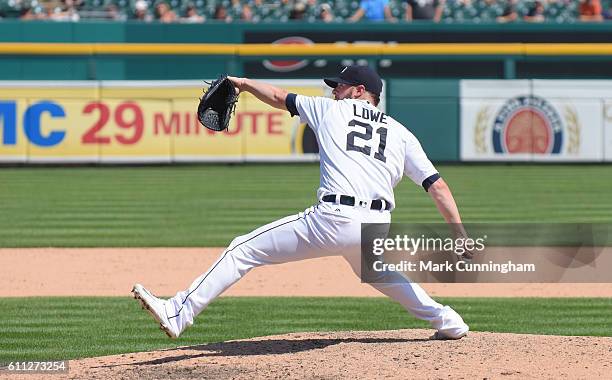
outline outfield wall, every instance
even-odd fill
[[[54,82],[0,81],[0,163],[42,163],[63,162],[86,163],[299,161],[316,161],[318,149],[313,132],[287,113],[267,107],[249,94],[242,94],[228,132],[212,133],[199,125],[195,112],[203,83],[199,81],[76,81]],[[435,161],[534,161],[595,162],[612,161],[612,81],[513,80],[509,81],[466,80],[393,80],[385,83],[381,107],[405,125],[418,137],[431,159]],[[271,82],[292,92],[317,96],[329,96],[329,89],[319,80],[279,80]]]
[[[0,80],[171,80],[215,77],[220,72],[270,79],[319,78],[337,70],[349,62],[366,61],[375,64],[385,78],[509,79],[552,78],[556,79],[601,78],[612,79],[611,23],[521,23],[497,24],[443,23],[439,24],[412,22],[384,23],[235,23],[173,24],[129,22],[93,22],[63,23],[40,21],[3,20],[0,24]],[[328,43],[334,46],[325,52],[317,51],[309,57],[302,57],[303,49],[271,60],[269,46],[298,45],[304,47]],[[245,45],[250,53],[244,55],[229,45],[223,53],[212,52],[211,44]],[[98,47],[109,44],[126,45],[112,53]],[[148,45],[145,53],[127,45]],[[49,46],[27,46],[33,43],[41,43]],[[520,45],[530,45],[524,50]],[[178,55],[182,45],[185,49]]]
[[[491,81],[467,81],[461,81],[460,130],[461,161],[576,161],[593,162],[612,161],[612,81],[596,80],[589,81],[535,80]]]
[[[476,161],[487,162],[496,161],[519,162],[597,162],[612,161],[612,81],[607,80],[391,80],[388,87],[388,112],[406,125],[419,139],[430,157],[436,161]]]
[[[267,106],[248,93],[241,94],[228,130],[222,133],[209,131],[198,123],[196,111],[204,83],[200,81],[42,81],[36,82],[22,81],[0,82],[0,163],[160,163],[183,162],[314,161],[318,159],[316,139],[310,129],[288,113]],[[321,81],[307,80],[277,81],[271,82],[292,92],[313,96],[330,96],[330,89]],[[385,108],[385,97],[381,96],[381,108]]]

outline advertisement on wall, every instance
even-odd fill
[[[200,125],[195,114],[204,83],[197,81],[151,81],[23,82],[0,82],[0,163],[36,163],[59,162],[92,163],[187,162],[215,161],[224,162],[259,161],[310,161],[318,159],[318,148],[315,137],[310,128],[291,117],[288,112],[269,107],[247,93],[241,94],[228,130],[224,132],[211,132]],[[269,81],[292,92],[313,96],[329,96],[330,91],[320,80]]]
[[[356,34],[353,26],[340,24],[330,28],[331,23],[324,27],[319,28],[312,24],[307,28],[299,27],[294,30],[283,28],[265,28],[245,29],[242,41],[246,44],[294,45],[308,45],[324,43],[334,44],[340,47],[379,44],[390,46],[407,43],[415,44],[450,43],[584,43],[609,42],[608,33],[591,30],[531,30],[526,34],[524,30],[492,29],[487,27],[466,29],[440,24],[433,28],[415,23],[399,28],[395,25],[386,23],[371,23]],[[382,77],[401,77],[414,78],[419,76],[456,78],[467,74],[471,77],[498,77],[503,74],[500,63],[486,63],[477,59],[469,61],[463,60],[417,59],[402,59],[398,56],[381,59],[369,56],[378,62],[377,69]],[[251,77],[274,78],[305,78],[324,77],[336,72],[346,65],[368,63],[366,57],[317,56],[303,59],[280,59],[262,60],[258,58],[245,61],[243,68],[246,75]],[[345,18],[351,15],[347,12]]]
[[[353,59],[349,58],[341,59],[337,57],[320,57],[313,59],[309,58],[295,59],[273,59],[245,61],[244,66],[245,75],[251,77],[268,77],[272,74],[279,78],[304,77],[317,77],[321,78],[333,76],[344,67],[355,64],[365,65],[369,62],[364,59]],[[356,41],[354,35],[347,34],[311,32],[307,33],[291,34],[271,32],[247,32],[245,36],[245,43],[263,43],[273,45],[312,45],[316,43],[333,43],[342,46],[349,44],[398,43],[394,41],[389,41],[373,38],[369,35]],[[391,66],[391,60],[385,58],[377,68],[381,76],[385,76],[387,67]],[[329,36],[337,36],[338,39],[330,39]]]
[[[461,159],[467,161],[589,161],[595,162],[612,159],[612,139],[610,128],[609,108],[612,101],[612,81],[515,80],[510,81],[461,80]]]

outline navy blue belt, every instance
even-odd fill
[[[370,201],[370,209],[375,210],[383,210],[383,203],[384,205],[384,210],[390,210],[391,206],[389,203],[380,199],[377,199]],[[355,197],[346,195],[339,195],[339,203],[344,205],[351,206],[355,206]],[[322,197],[322,201],[325,202],[336,203],[336,199],[337,195],[333,194],[329,194]]]

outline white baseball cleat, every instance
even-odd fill
[[[160,325],[160,329],[165,332],[168,337],[177,339],[180,333],[172,325],[168,317],[165,305],[166,301],[158,298],[153,295],[145,288],[140,284],[135,284],[132,291],[134,298],[138,300],[142,307],[147,310]]]
[[[457,335],[451,336],[441,332],[442,331],[437,331],[428,339],[433,340],[458,340],[466,336],[469,330],[467,330]]]

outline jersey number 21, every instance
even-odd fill
[[[356,151],[364,154],[370,156],[372,148],[368,145],[359,146],[355,142],[355,138],[367,141],[372,140],[372,135],[373,127],[369,124],[353,119],[347,124],[351,127],[360,127],[365,129],[365,133],[358,131],[352,131],[347,134],[347,143],[346,147],[347,151]],[[374,158],[386,163],[386,158],[384,155],[384,151],[386,146],[387,128],[383,127],[379,127],[375,132],[380,135],[380,141],[378,147],[378,151],[374,154]]]

